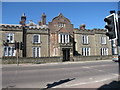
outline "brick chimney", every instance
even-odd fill
[[[81,24],[80,27],[81,30],[85,30],[85,26],[87,26],[85,24]]]
[[[24,26],[25,26],[26,22],[26,17],[24,12],[21,17],[21,19],[20,24]]]

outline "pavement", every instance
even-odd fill
[[[3,64],[0,66],[4,67],[8,67],[21,66],[21,67],[24,66],[22,67],[27,66],[43,66],[47,65],[45,66],[51,65],[64,64],[77,64],[81,63],[94,62],[101,62],[108,61],[108,62],[112,60],[96,60],[94,61],[79,61],[71,62],[73,61],[63,62],[55,62],[47,63],[37,64],[29,63],[17,64],[19,65],[15,64]]]

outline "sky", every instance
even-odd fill
[[[26,24],[27,23],[29,23],[29,20],[33,20],[34,23],[38,24],[38,20],[39,21],[41,20],[41,16],[43,12],[46,14],[47,24],[52,21],[53,18],[59,15],[59,13],[62,13],[65,17],[69,19],[74,26],[74,28],[80,28],[78,27],[82,24],[85,24],[87,29],[89,29],[98,28],[103,29],[105,25],[104,18],[110,14],[109,12],[110,10],[114,10],[118,11],[118,2],[2,2],[2,24],[19,24],[19,22],[21,18],[22,13],[26,13],[25,14],[27,18]]]

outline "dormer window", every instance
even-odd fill
[[[59,22],[58,23],[58,27],[65,27],[65,23]]]

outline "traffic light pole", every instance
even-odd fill
[[[19,59],[18,61],[19,55],[19,49],[15,50],[17,51],[17,66],[19,66]]]
[[[120,81],[120,12],[118,15],[118,29],[117,33],[118,39],[117,38],[118,50],[118,58],[119,66],[118,64],[119,68],[119,72],[118,81]]]

